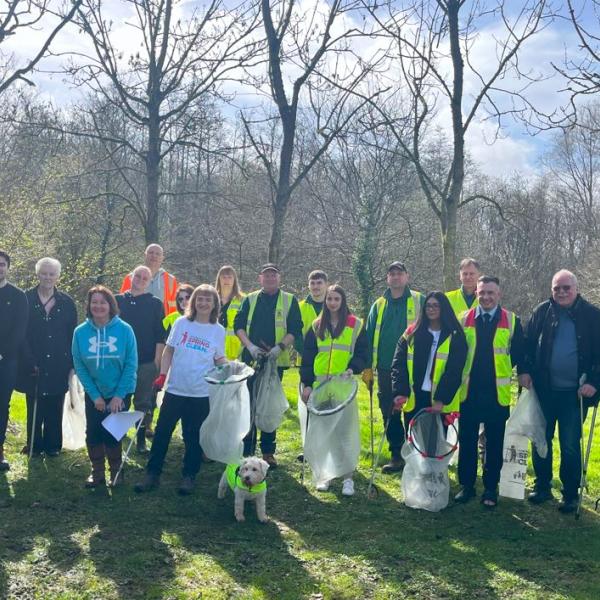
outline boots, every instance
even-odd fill
[[[87,445],[88,454],[91,464],[92,470],[90,475],[86,481],[85,487],[89,489],[93,489],[106,483],[105,476],[105,449],[103,444],[92,446]]]
[[[137,430],[136,441],[136,448],[138,453],[143,454],[147,453],[146,438],[146,429],[143,425]]]
[[[109,467],[111,477],[110,482],[110,487],[116,487],[122,485],[124,478],[124,472],[122,468],[117,480],[117,473],[118,473],[122,463],[122,443],[120,442],[115,446],[107,446],[106,451]]]
[[[3,444],[0,444],[0,472],[9,471],[10,467],[9,463],[5,460],[4,455],[4,448]]]
[[[141,483],[137,483],[134,487],[135,493],[144,493],[152,490],[158,487],[160,483],[160,479],[159,475],[147,472],[144,477]]]

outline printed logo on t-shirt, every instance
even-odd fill
[[[112,353],[117,351],[117,347],[115,342],[117,341],[117,337],[109,336],[107,341],[105,340],[98,341],[97,337],[92,337],[88,339],[90,344],[88,352],[93,353],[97,353],[99,348],[108,348],[108,352]]]
[[[208,352],[210,347],[210,343],[203,339],[193,335],[189,335],[187,331],[185,331],[178,345],[189,349],[196,350],[203,352]]]

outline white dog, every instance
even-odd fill
[[[242,459],[240,466],[231,464],[227,466],[221,478],[218,488],[218,499],[224,498],[228,487],[234,491],[234,511],[235,517],[238,522],[244,521],[244,504],[246,500],[255,501],[258,520],[263,523],[267,521],[266,508],[266,477],[269,466],[265,460],[253,456]]]

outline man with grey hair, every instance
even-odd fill
[[[151,423],[154,405],[154,399],[152,384],[158,374],[165,343],[165,330],[162,323],[164,317],[163,304],[147,290],[152,277],[151,269],[144,265],[140,265],[133,270],[130,290],[116,296],[120,312],[120,317],[132,327],[136,338],[138,359],[137,380],[133,400],[136,410],[144,411],[145,417],[144,422],[138,430],[137,441],[137,449],[141,454],[146,452],[145,436],[146,428]]]
[[[526,388],[534,387],[539,397],[541,406],[547,422],[546,436],[548,451],[546,458],[541,458],[534,448],[533,463],[536,476],[535,488],[528,498],[533,504],[540,504],[552,498],[552,442],[557,422],[559,429],[559,441],[561,454],[560,471],[563,499],[559,506],[561,512],[568,513],[576,511],[581,474],[581,457],[580,441],[582,433],[581,425],[590,406],[598,402],[598,392],[600,388],[600,310],[582,298],[578,292],[577,278],[572,272],[562,269],[552,277],[551,298],[535,308],[526,328],[526,357],[525,366],[518,382]]]

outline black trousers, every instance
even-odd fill
[[[260,447],[262,454],[274,454],[276,450],[276,430],[272,432],[267,432],[261,431],[260,438]],[[250,430],[243,440],[244,447],[243,450],[243,456],[250,456],[255,454],[257,439],[257,429],[253,421]],[[250,393],[250,397],[251,411],[254,412],[254,396],[253,392],[256,376],[252,376],[247,381],[248,388]],[[281,381],[283,377],[284,369],[278,366],[278,374]]]
[[[391,377],[391,370],[377,369],[378,387],[378,395],[379,407],[383,418],[384,428],[387,424],[387,431],[386,436],[391,454],[398,457],[405,439],[404,431],[401,420],[401,411],[391,413],[394,395],[393,396]]]
[[[115,447],[120,444],[102,425],[102,421],[111,413],[108,410],[102,411],[97,410],[91,398],[85,393],[86,434],[86,443],[88,447],[91,446],[103,445],[109,447]],[[131,395],[129,394],[124,399],[124,410],[128,410],[131,402]],[[107,408],[111,399],[110,398],[105,400]]]
[[[15,387],[17,374],[17,360],[4,358],[0,362],[0,445],[4,445],[9,416],[9,412],[10,400]]]
[[[60,451],[62,447],[62,424],[64,401],[65,393],[56,395],[39,395],[37,403],[35,426],[34,445],[33,452],[47,452]],[[35,403],[35,398],[33,394],[26,394],[27,414],[27,446],[30,447],[33,425],[33,418]]]
[[[459,444],[458,474],[460,485],[467,487],[474,487],[477,475],[479,428],[482,421],[484,426],[486,439],[485,461],[483,467],[483,483],[485,489],[495,492],[500,479],[500,473],[503,463],[503,442],[506,423],[506,419],[496,419],[489,421],[482,419],[480,415],[471,415],[462,411],[460,419],[458,439]]]
[[[161,474],[168,447],[177,422],[181,419],[184,445],[185,449],[182,472],[182,476],[194,478],[200,469],[202,458],[202,451],[200,446],[199,435],[200,427],[209,414],[209,397],[190,397],[175,395],[165,391],[163,402],[161,406],[156,427],[146,472],[157,476]]]

